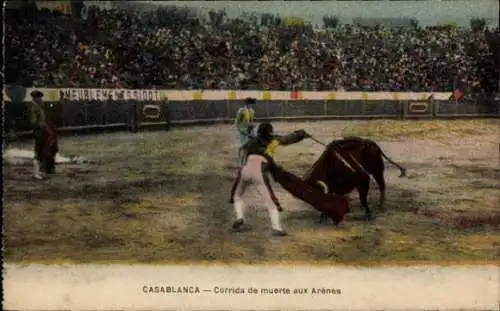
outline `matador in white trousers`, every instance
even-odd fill
[[[245,146],[247,153],[245,164],[240,169],[236,180],[233,185],[230,201],[234,206],[236,216],[236,220],[233,224],[233,229],[238,230],[245,224],[245,203],[242,198],[249,185],[255,186],[268,210],[273,231],[273,235],[278,236],[287,236],[286,232],[282,227],[279,213],[282,209],[271,187],[270,180],[270,171],[275,164],[273,158],[277,145],[288,145],[296,143],[308,137],[308,134],[302,130],[297,131],[285,136],[274,135],[272,125],[268,123],[261,123],[258,129],[257,137],[248,142]]]

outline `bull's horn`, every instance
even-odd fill
[[[328,186],[322,181],[317,181],[316,183],[320,186],[325,194],[327,194],[329,191]]]

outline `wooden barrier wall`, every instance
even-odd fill
[[[92,89],[40,89],[43,93],[47,109],[59,127],[63,129],[80,128],[121,127],[136,121],[144,125],[164,123],[167,119],[174,123],[228,122],[233,120],[238,109],[243,106],[245,98],[250,97],[258,99],[255,107],[256,117],[261,120],[289,119],[368,118],[398,118],[403,119],[420,118],[479,117],[499,117],[499,102],[492,99],[480,99],[455,101],[449,99],[452,93],[395,93],[381,92],[375,93],[353,92],[278,92],[256,91],[209,91],[146,90]],[[30,89],[11,89],[7,87],[4,91],[5,115],[5,126],[17,132],[29,130],[24,102],[30,101]],[[138,116],[138,120],[131,120],[133,115]]]

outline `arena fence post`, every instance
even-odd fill
[[[289,117],[288,101],[286,100],[282,101],[280,106],[281,110],[281,115],[286,118]],[[275,117],[277,116],[272,116]]]
[[[402,118],[403,120],[407,119],[408,113],[409,103],[406,101],[402,102],[404,101],[399,100],[399,105],[400,103],[403,107]]]
[[[89,122],[88,109],[88,102],[86,99],[83,103],[83,110],[84,120],[84,124],[82,125],[87,125],[91,122]]]
[[[225,102],[226,111],[225,116],[224,118],[227,119],[231,119],[230,103],[230,99],[226,99]]]
[[[66,107],[65,103],[66,101],[62,95],[59,99],[59,103],[61,106],[61,128],[63,128],[67,126],[66,121],[66,115],[65,111]]]
[[[101,116],[102,114],[101,123],[102,125],[106,125],[107,123],[107,100],[103,100],[102,102],[101,109]]]
[[[194,106],[191,110],[190,108],[190,119],[194,121],[195,119],[196,121],[196,109]]]
[[[269,102],[265,101],[267,102],[264,102],[266,114],[265,113],[266,117],[270,117],[270,113]]]
[[[138,131],[139,121],[137,100],[129,100],[125,102],[128,107],[128,128],[130,132],[135,133]]]
[[[499,97],[497,101],[496,100],[497,104],[497,116],[500,117],[500,94],[497,96]]]

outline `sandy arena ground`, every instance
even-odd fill
[[[230,229],[234,216],[232,206],[227,203],[236,163],[235,133],[231,125],[183,128],[167,132],[122,133],[60,138],[60,150],[63,155],[80,155],[98,163],[91,165],[59,165],[57,174],[47,181],[32,182],[29,166],[4,166],[4,209],[5,259],[9,262],[164,262],[236,261],[246,263],[269,262],[387,263],[394,262],[492,262],[500,258],[500,219],[499,120],[477,120],[472,121],[331,121],[296,123],[275,123],[275,131],[282,133],[302,128],[324,142],[347,135],[355,135],[375,139],[392,159],[408,168],[408,178],[398,178],[398,169],[386,164],[387,197],[386,212],[370,223],[360,220],[363,214],[356,192],[352,193],[353,213],[337,228],[330,224],[318,224],[319,212],[292,197],[278,186],[274,187],[283,206],[282,221],[290,236],[282,238],[271,237],[269,216],[254,192],[249,192],[247,214],[252,230],[231,234]],[[279,149],[277,159],[288,170],[301,176],[322,152],[324,147],[310,140]],[[378,189],[373,182],[370,193],[370,202],[373,207],[378,201]],[[31,148],[30,142],[14,144],[8,147]]]

